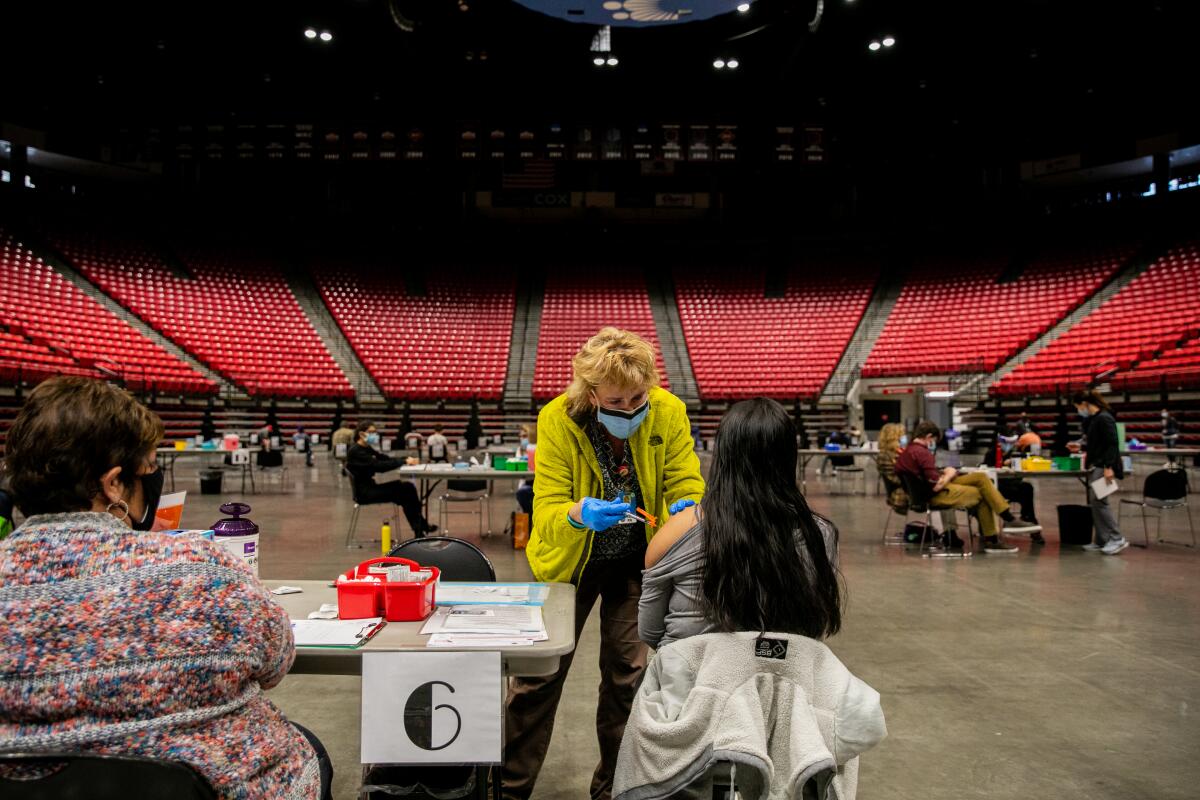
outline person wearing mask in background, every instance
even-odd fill
[[[542,408],[537,421],[538,438],[536,493],[533,503],[533,527],[526,551],[535,581],[570,582],[576,586],[576,642],[596,601],[600,599],[600,685],[596,721],[601,756],[590,786],[591,800],[610,800],[615,763],[632,701],[645,669],[647,649],[637,635],[637,613],[646,546],[666,517],[700,501],[705,489],[684,403],[658,386],[655,350],[635,333],[607,327],[588,340],[573,358],[573,380],[565,392]],[[508,696],[502,790],[504,798],[529,799],[552,736],[555,714],[573,655],[563,655],[557,672],[552,676],[511,679]],[[641,508],[649,512],[649,521],[626,521]],[[632,496],[633,503],[622,502],[621,496]]]
[[[639,613],[639,634],[643,641],[657,649],[684,638],[711,632],[768,631],[823,639],[839,631],[841,617],[841,595],[837,573],[838,533],[833,523],[811,511],[795,480],[797,449],[794,423],[784,408],[773,399],[757,398],[736,403],[722,418],[716,436],[714,457],[703,502],[673,516],[650,542],[646,553]]]
[[[303,426],[298,426],[294,434],[293,439],[294,445],[297,453],[305,453],[306,465],[310,467],[314,466],[312,447],[310,440]]]
[[[416,537],[422,537],[437,530],[439,526],[430,524],[423,515],[422,505],[415,486],[407,481],[399,480],[377,483],[373,477],[378,473],[399,469],[405,463],[401,460],[388,457],[374,449],[379,445],[380,439],[375,423],[367,420],[360,420],[355,428],[356,442],[349,450],[346,468],[352,476],[356,501],[361,504],[368,504],[389,502],[400,506]]]
[[[434,432],[426,440],[426,445],[428,449],[429,458],[431,462],[448,463],[449,443],[447,438],[443,433],[443,427],[441,423],[436,423],[433,427]]]
[[[519,428],[519,443],[522,453],[526,456],[530,470],[535,469],[536,437],[536,425],[523,424]],[[521,480],[515,492],[517,502],[523,513],[531,515],[534,496],[533,482],[529,480]]]
[[[895,467],[897,474],[908,475],[917,480],[927,481],[931,489],[931,505],[936,508],[965,508],[976,515],[983,540],[985,552],[1015,552],[1017,548],[1003,541],[996,528],[995,515],[999,516],[1004,523],[1016,525],[1016,520],[1009,508],[1009,503],[1000,493],[986,474],[981,472],[958,475],[954,468],[948,467],[939,472],[935,464],[934,451],[942,433],[934,423],[925,421],[918,424],[908,445],[897,458]]]
[[[1085,550],[1102,552],[1107,555],[1115,555],[1130,546],[1128,540],[1121,534],[1107,497],[1097,497],[1091,484],[1100,480],[1110,484],[1124,477],[1116,424],[1111,408],[1103,397],[1094,390],[1075,392],[1071,399],[1084,423],[1083,447],[1088,471],[1088,496],[1094,523],[1095,541],[1084,546]],[[1071,443],[1067,447],[1077,452],[1081,446],[1077,443]]]
[[[1034,428],[1028,416],[1027,412],[1022,411],[1013,427],[1015,435],[1019,437],[1029,433],[1034,433]]]
[[[881,428],[876,459],[877,469],[885,487],[888,505],[898,514],[906,515],[911,501],[896,474],[895,463],[900,453],[908,444],[908,437],[900,423],[887,423]],[[940,512],[946,539],[957,547],[963,546],[956,532],[956,518],[954,510],[946,509]]]
[[[1161,410],[1162,428],[1162,439],[1164,448],[1169,449],[1174,449],[1177,445],[1179,434],[1179,423],[1165,408]],[[1175,455],[1168,455],[1167,467],[1175,465]]]
[[[1005,525],[1004,532],[1017,533],[1028,533],[1033,544],[1045,544],[1041,526],[1037,519],[1035,507],[1035,490],[1032,483],[1016,475],[1001,475],[997,481],[997,487],[1005,499],[1019,504],[1020,518],[1014,523]],[[1040,453],[1042,442],[1038,434],[1031,431],[1018,435],[1019,423],[1012,428],[1013,435],[1006,437],[999,437],[1004,457],[1020,456],[1032,453]],[[993,466],[986,453],[981,466],[986,467]]]
[[[321,743],[310,733],[290,723],[263,693],[283,679],[295,656],[290,619],[261,582],[227,551],[206,541],[150,533],[162,488],[162,473],[155,462],[155,449],[164,434],[161,420],[124,391],[92,379],[57,376],[36,386],[8,432],[5,472],[25,522],[0,544],[0,626],[6,646],[0,649],[0,752],[31,750],[139,756],[185,762],[202,776],[221,798],[328,798],[332,769]]]
[[[343,422],[340,427],[331,435],[330,445],[332,454],[341,462],[343,471],[345,471],[345,464],[348,457],[349,450],[353,446],[355,439],[355,433],[354,428],[347,423]]]

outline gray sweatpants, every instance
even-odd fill
[[[1118,540],[1123,538],[1118,528],[1117,521],[1109,503],[1109,497],[1098,498],[1091,489],[1091,483],[1103,477],[1103,467],[1092,467],[1088,477],[1089,484],[1088,491],[1089,505],[1092,511],[1095,530],[1095,542],[1102,546],[1106,544],[1111,540]]]

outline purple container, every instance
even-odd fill
[[[230,516],[215,523],[211,526],[215,536],[245,536],[259,533],[259,526],[243,516],[252,510],[248,504],[237,502],[222,504],[219,509],[221,512]]]
[[[214,542],[225,549],[234,557],[242,562],[257,576],[258,564],[259,527],[252,521],[241,516],[251,511],[251,507],[244,503],[235,502],[221,505],[219,510],[229,516],[213,524]]]

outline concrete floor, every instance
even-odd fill
[[[1033,549],[1024,539],[1018,556],[978,556],[969,560],[923,560],[901,548],[879,545],[886,509],[880,496],[831,496],[827,481],[810,475],[808,494],[811,505],[839,525],[843,571],[848,593],[844,630],[828,643],[849,668],[881,693],[890,737],[862,759],[859,795],[864,800],[998,798],[1196,798],[1200,790],[1200,553],[1182,547],[1131,548],[1114,558],[1058,546],[1054,505],[1079,502],[1081,492],[1074,480],[1039,483],[1039,510],[1049,544]],[[342,542],[351,510],[349,487],[322,455],[313,469],[291,460],[287,493],[272,489],[246,499],[263,531],[261,573],[265,578],[328,578],[366,555],[346,553]],[[598,635],[594,616],[588,625],[561,703],[554,739],[534,799],[584,798],[598,752],[593,731]],[[289,716],[314,730],[330,750],[336,770],[335,798],[355,798],[358,774],[359,679],[299,675],[286,678],[270,695]],[[208,526],[219,517],[216,498],[199,495],[194,468],[179,466],[179,487],[194,491],[184,515],[185,527]],[[530,578],[524,555],[495,535],[481,542],[503,581]],[[506,486],[492,502],[496,528],[514,504]],[[359,537],[377,536],[379,514],[373,509],[362,512]],[[1163,531],[1186,537],[1186,518],[1178,513]],[[477,542],[473,519],[465,518],[454,533]],[[1138,541],[1141,526],[1130,523],[1125,533]]]

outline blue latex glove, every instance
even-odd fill
[[[695,505],[695,501],[690,499],[681,499],[672,504],[669,508],[669,513],[672,515],[676,514],[686,508]]]
[[[603,531],[619,523],[628,511],[633,511],[628,503],[617,501],[608,501],[587,497],[582,500],[581,518],[584,525],[588,528],[595,531]]]

